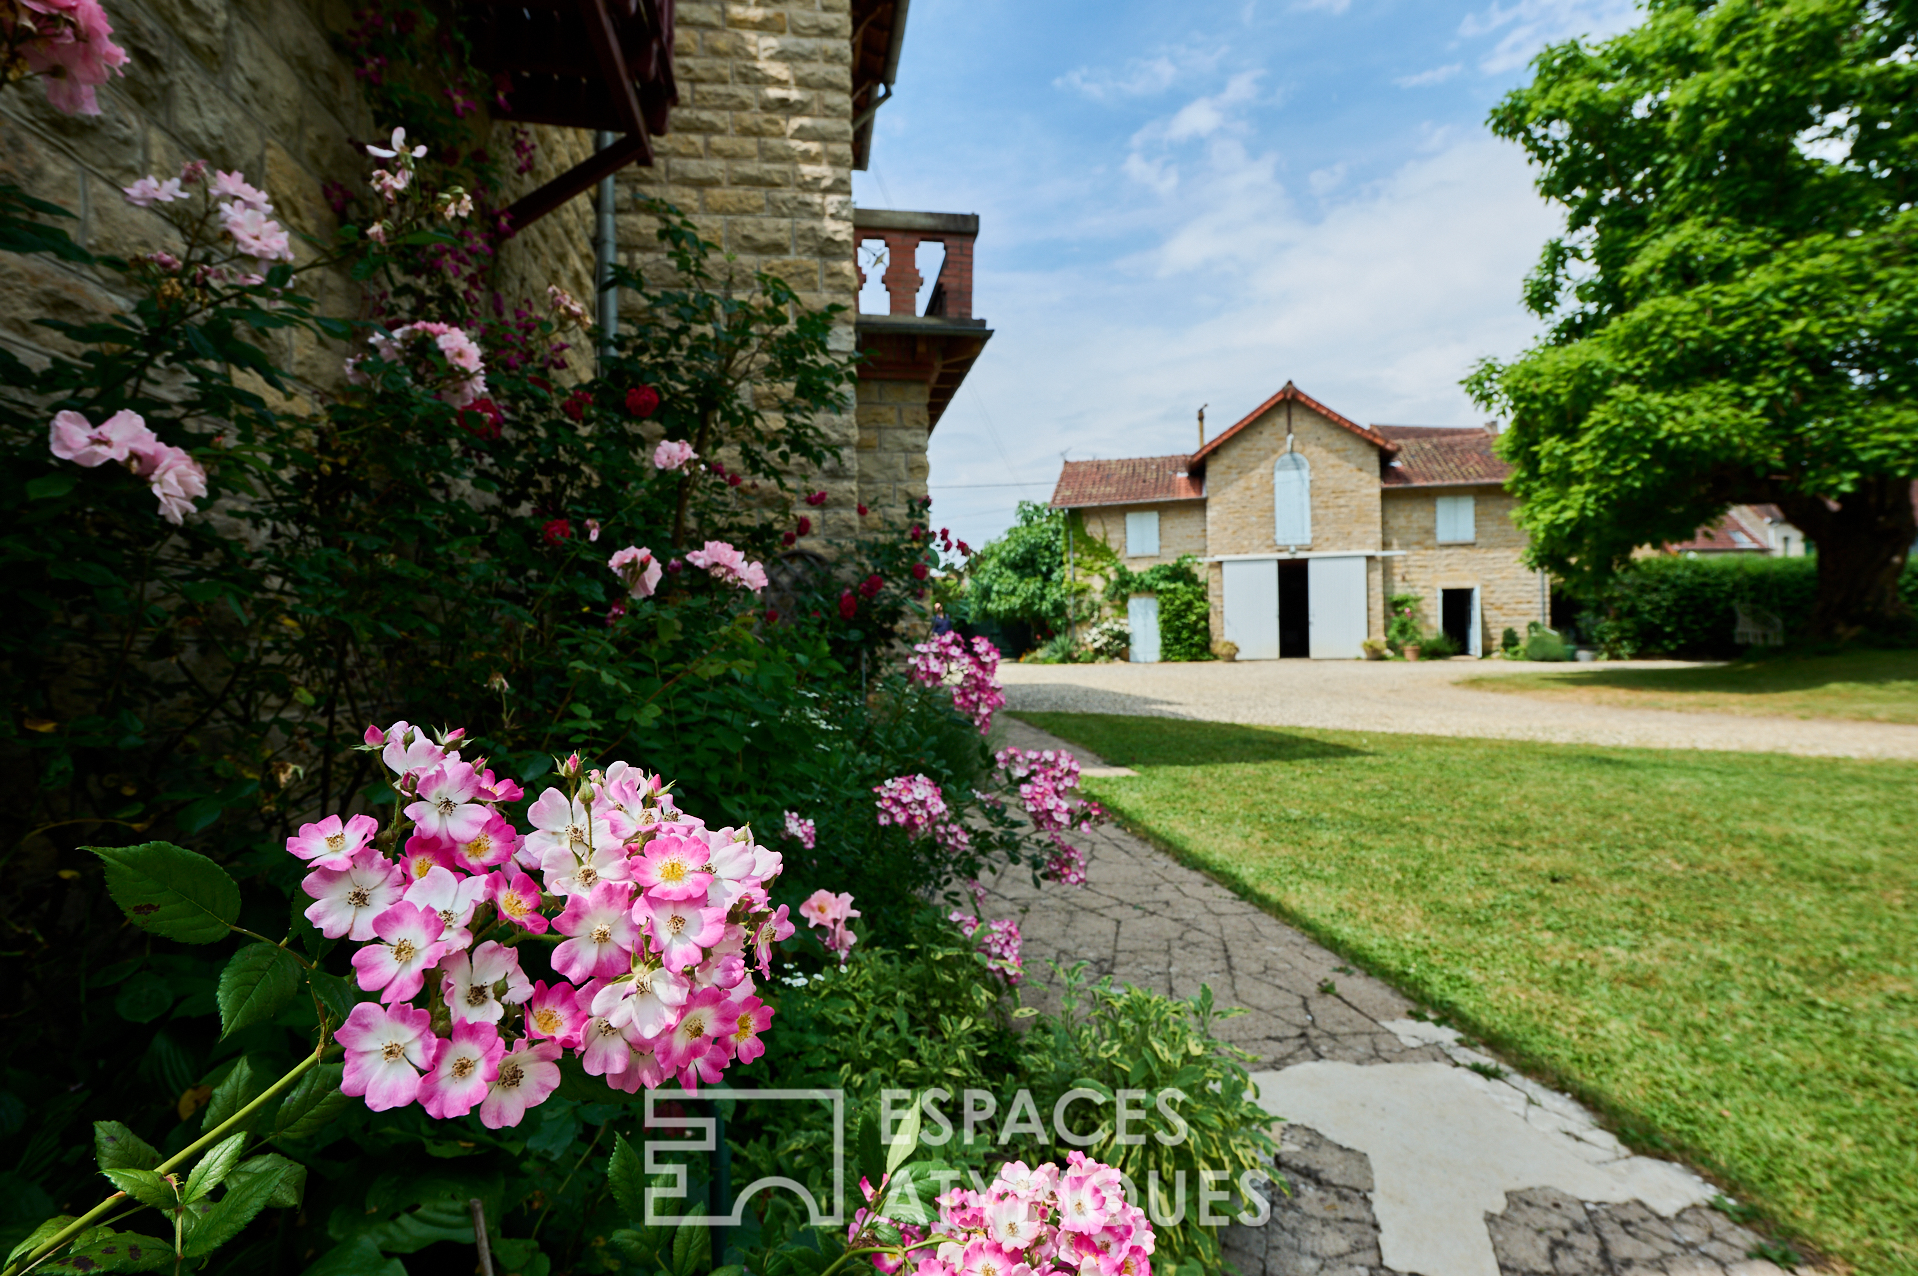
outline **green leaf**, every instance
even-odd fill
[[[676,1230],[673,1237],[671,1270],[674,1276],[696,1276],[711,1259],[710,1235],[705,1229],[687,1226],[682,1224]]]
[[[311,970],[306,973],[309,986],[324,1008],[336,1027],[344,1023],[358,999],[352,986],[343,978],[318,970]]]
[[[321,1064],[303,1075],[282,1101],[276,1122],[275,1137],[297,1140],[307,1139],[323,1130],[350,1101],[340,1090],[343,1077],[343,1064]]]
[[[23,1256],[30,1253],[62,1231],[76,1220],[74,1215],[59,1215],[40,1224],[24,1239],[9,1252],[6,1262],[10,1265]]]
[[[247,1180],[261,1174],[273,1174],[277,1176],[277,1186],[269,1201],[270,1206],[278,1208],[295,1208],[301,1203],[307,1176],[307,1167],[276,1153],[266,1153],[243,1161],[228,1175],[226,1181],[230,1190]]]
[[[644,1191],[646,1184],[641,1158],[623,1136],[616,1134],[615,1147],[608,1163],[608,1183],[615,1200],[626,1218],[636,1225],[644,1221]]]
[[[283,948],[261,941],[240,949],[227,964],[220,975],[217,998],[222,1022],[222,1037],[255,1023],[270,1020],[289,1004],[299,993],[302,969],[297,959]]]
[[[406,1276],[404,1265],[398,1258],[385,1258],[373,1237],[361,1233],[327,1251],[305,1270],[302,1276]]]
[[[158,1152],[122,1123],[111,1121],[96,1121],[94,1125],[96,1161],[100,1169],[122,1169],[151,1170],[160,1163],[161,1157]]]
[[[214,1207],[200,1219],[184,1246],[185,1255],[196,1258],[208,1254],[236,1236],[271,1200],[279,1187],[281,1174],[259,1173],[243,1181],[236,1180]],[[209,1160],[229,1144],[244,1141],[244,1135],[236,1135],[209,1154]],[[238,1155],[237,1144],[233,1155]]]
[[[901,1122],[886,1156],[885,1163],[886,1174],[890,1174],[912,1155],[917,1146],[923,1104],[914,1103],[905,1119]]]
[[[177,1206],[179,1199],[172,1184],[165,1177],[150,1169],[110,1169],[102,1171],[118,1190],[146,1205],[165,1210],[171,1210]]]
[[[202,1157],[189,1175],[183,1194],[186,1202],[190,1204],[204,1197],[221,1183],[238,1162],[243,1152],[247,1137],[244,1132],[236,1132],[217,1144]]]
[[[263,1070],[255,1065],[250,1056],[241,1058],[216,1086],[207,1106],[201,1128],[210,1132],[238,1112],[267,1088],[268,1080]],[[246,1124],[250,1126],[259,1119],[257,1112]]]
[[[159,1018],[172,1008],[175,1000],[174,991],[166,980],[151,972],[143,972],[126,982],[114,1000],[115,1012],[131,1023],[148,1023]]]
[[[168,1242],[135,1233],[109,1233],[104,1236],[96,1236],[84,1245],[36,1270],[54,1273],[90,1273],[155,1271],[173,1266],[175,1257],[172,1245]]]
[[[153,842],[130,847],[87,847],[105,863],[106,880],[112,898],[136,925],[154,934],[186,943],[209,943],[224,938],[240,914],[240,890],[225,870],[204,856],[166,842]]]
[[[25,485],[28,498],[32,500],[41,500],[54,499],[65,495],[72,491],[77,484],[77,476],[65,473],[56,473],[31,480]]]

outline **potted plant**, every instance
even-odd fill
[[[1388,647],[1386,641],[1380,638],[1368,638],[1363,641],[1361,645],[1365,660],[1376,661],[1385,659],[1388,654]]]
[[[1420,659],[1421,644],[1416,641],[1402,645],[1402,652],[1405,659],[1411,662],[1416,662]]]

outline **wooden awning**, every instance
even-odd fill
[[[678,102],[672,66],[673,0],[479,0],[469,6],[470,32],[478,65],[493,77],[505,107],[495,103],[494,118],[619,133],[621,139],[525,196],[507,210],[514,229],[524,228],[629,163],[652,164],[650,136],[666,134],[670,108]]]

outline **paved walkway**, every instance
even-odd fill
[[[1001,665],[999,672],[1011,710],[1138,714],[1254,724],[1647,747],[1782,752],[1818,756],[1918,759],[1918,726],[1874,723],[1675,712],[1580,704],[1474,690],[1454,685],[1460,679],[1536,670],[1547,666],[1505,661],[1385,662],[1285,660],[1280,661],[1078,665]],[[1674,662],[1635,662],[1633,667],[1680,667]]]
[[[1277,1198],[1266,1226],[1229,1228],[1226,1249],[1243,1276],[1588,1276],[1781,1276],[1780,1269],[1747,1256],[1760,1239],[1708,1205],[1716,1190],[1680,1165],[1630,1154],[1578,1104],[1461,1045],[1455,1032],[1412,1018],[1413,1005],[1389,986],[1345,968],[1334,954],[1123,830],[1107,827],[1087,833],[1088,886],[1032,888],[1029,874],[1008,871],[989,884],[984,914],[1021,920],[1031,1003],[1056,1008],[1048,962],[1089,960],[1095,974],[1185,998],[1209,983],[1221,1004],[1247,1008],[1218,1031],[1256,1056],[1253,1075],[1266,1108],[1283,1118],[1279,1167],[1291,1193]],[[1007,717],[994,742],[1026,748],[1072,747]],[[1103,765],[1085,750],[1072,748],[1084,767]]]

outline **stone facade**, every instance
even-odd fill
[[[1185,554],[1203,559],[1207,552],[1206,506],[1204,501],[1177,501],[1091,508],[1082,511],[1082,522],[1087,535],[1096,537],[1114,550],[1128,569],[1139,573],[1157,565],[1172,563]],[[1133,556],[1126,554],[1126,514],[1153,510],[1159,513],[1159,554],[1155,556]]]
[[[1516,502],[1501,488],[1502,465],[1492,453],[1489,432],[1427,427],[1359,426],[1288,385],[1194,455],[1068,464],[1052,503],[1079,511],[1088,532],[1122,554],[1126,511],[1153,508],[1181,513],[1161,518],[1162,562],[1189,551],[1204,560],[1213,638],[1225,635],[1224,561],[1234,557],[1365,556],[1366,634],[1383,639],[1389,617],[1388,598],[1397,592],[1419,593],[1428,630],[1442,625],[1442,590],[1466,587],[1479,590],[1482,652],[1495,651],[1502,630],[1540,619],[1539,576],[1522,565],[1527,538],[1512,520]],[[1274,466],[1290,449],[1310,466],[1310,543],[1280,544],[1274,501]],[[1468,543],[1439,544],[1436,500],[1444,496],[1474,496],[1474,538]],[[1185,495],[1198,499],[1152,499]]]
[[[79,215],[67,228],[82,245],[98,253],[126,255],[177,246],[177,233],[154,213],[127,205],[120,189],[143,175],[171,176],[189,159],[204,158],[220,169],[240,171],[270,195],[284,225],[324,240],[338,225],[321,192],[327,180],[362,189],[371,160],[353,144],[406,121],[373,119],[350,64],[333,43],[350,21],[351,6],[338,0],[117,0],[110,7],[116,38],[131,56],[124,75],[99,91],[99,116],[67,116],[48,107],[41,82],[30,78],[0,89],[0,179]],[[95,318],[125,305],[106,279],[41,258],[0,256],[0,338],[28,358],[49,348],[49,334],[31,323],[36,317]],[[549,282],[584,296],[591,290],[590,206],[576,200],[503,247],[498,279],[507,298],[542,297]],[[307,385],[324,386],[338,379],[344,349],[302,333],[276,335],[280,364]],[[535,168],[515,181],[528,190],[585,154],[591,139],[575,130],[534,128]],[[299,281],[325,315],[356,318],[361,312],[359,291],[343,272],[312,272]],[[496,152],[512,152],[503,126],[494,125],[492,143]],[[312,261],[313,251],[295,238],[299,262]]]
[[[664,278],[653,219],[633,210],[633,196],[663,198],[689,216],[704,236],[730,253],[743,280],[761,269],[784,280],[808,307],[843,306],[832,333],[833,349],[850,354],[854,347],[858,284],[855,266],[852,195],[852,32],[849,0],[789,0],[783,4],[681,3],[676,8],[674,65],[680,99],[667,136],[655,140],[656,163],[620,173],[619,251],[623,261],[650,279]],[[925,486],[924,392],[916,416],[908,386],[862,386],[854,410],[821,422],[842,456],[817,477],[829,500],[813,515],[817,531],[802,546],[822,551],[859,533],[858,502],[889,512]],[[884,492],[881,505],[864,499]]]
[[[1547,621],[1540,604],[1540,574],[1525,567],[1520,559],[1528,539],[1513,521],[1516,499],[1495,485],[1386,490],[1382,504],[1385,548],[1403,552],[1403,556],[1383,559],[1385,594],[1411,593],[1419,595],[1428,628],[1437,624],[1442,589],[1477,588],[1480,592],[1482,652],[1496,651],[1502,630],[1512,627],[1522,638],[1530,621]],[[1464,495],[1474,497],[1474,540],[1470,543],[1438,543],[1436,499]]]

